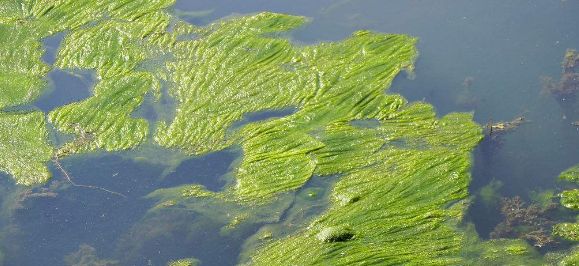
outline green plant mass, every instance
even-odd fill
[[[52,153],[52,149],[47,142],[48,129],[47,129],[44,115],[40,112],[34,112],[30,113],[0,113],[0,152],[2,155],[0,158],[0,170],[12,174],[17,184],[30,185],[46,182],[50,176],[46,164],[51,159]]]
[[[575,241],[579,241],[579,223],[562,223],[558,224],[553,227],[553,234],[569,240]],[[560,195],[561,199],[561,203],[564,207],[575,210],[579,210],[579,189],[574,189],[563,191]],[[559,179],[570,182],[576,185],[579,181],[579,165],[575,165],[560,174]]]
[[[433,265],[464,264],[463,249],[468,240],[472,253],[488,252],[488,262],[502,261],[498,249],[508,245],[508,257],[529,254],[528,247],[519,242],[495,241],[477,250],[465,231],[458,228],[467,204],[471,151],[483,137],[481,127],[472,121],[472,113],[453,113],[437,118],[434,108],[425,102],[409,103],[401,96],[385,93],[400,71],[412,72],[417,55],[416,38],[405,35],[357,31],[343,41],[304,45],[294,44],[287,33],[308,21],[302,17],[268,12],[225,19],[203,27],[191,25],[172,15],[168,9],[174,1],[87,0],[33,1],[0,1],[0,151],[0,170],[9,173],[18,184],[31,185],[44,183],[50,176],[47,165],[51,158],[97,151],[113,152],[141,147],[175,150],[192,156],[230,149],[242,150],[240,157],[229,174],[230,182],[221,191],[210,191],[197,184],[157,190],[149,196],[162,201],[151,212],[180,206],[221,221],[226,235],[248,221],[270,223],[279,220],[288,198],[313,178],[335,178],[329,193],[328,207],[308,221],[306,225],[281,237],[267,232],[244,251],[242,263],[258,265],[311,265],[394,264]],[[10,108],[30,109],[45,85],[45,78],[50,69],[93,70],[97,78],[88,98],[56,108],[47,114],[37,111],[9,112]],[[49,66],[42,61],[42,39],[57,33],[65,34],[54,65]],[[280,110],[295,110],[285,116],[246,122],[250,114]],[[138,117],[137,110],[149,103],[157,113],[155,118]],[[62,143],[48,137],[50,132],[72,134],[72,139]],[[564,193],[564,205],[576,208],[576,191]],[[178,260],[169,265],[196,265],[198,260]],[[307,194],[313,202],[318,189]]]

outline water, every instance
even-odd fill
[[[344,39],[357,29],[368,29],[379,32],[408,34],[418,37],[420,56],[416,64],[416,77],[411,80],[400,74],[389,91],[402,94],[411,101],[425,100],[435,106],[440,116],[455,111],[473,112],[475,120],[480,124],[509,120],[523,114],[529,122],[501,138],[500,145],[485,141],[474,151],[471,193],[475,195],[493,180],[503,182],[499,192],[502,196],[521,196],[528,201],[530,192],[561,188],[555,179],[561,171],[579,162],[579,131],[569,123],[579,120],[579,111],[567,109],[551,95],[541,93],[541,76],[559,77],[561,61],[566,48],[579,48],[579,1],[471,1],[363,0],[321,1],[212,0],[179,1],[174,5],[189,22],[200,25],[231,15],[270,11],[302,15],[312,18],[309,24],[292,32],[293,41],[299,45]],[[135,161],[115,154],[71,158],[62,162],[78,183],[99,186],[125,194],[125,198],[98,190],[67,186],[63,176],[56,170],[52,185],[59,195],[55,197],[30,199],[17,209],[9,220],[1,220],[5,228],[0,235],[5,247],[5,265],[64,265],[63,257],[78,250],[79,245],[86,243],[96,248],[99,257],[119,259],[125,265],[164,265],[169,258],[195,256],[202,259],[205,265],[230,265],[236,262],[245,238],[256,232],[259,226],[254,224],[235,236],[220,236],[219,227],[190,213],[177,211],[151,218],[146,213],[155,203],[143,197],[159,187],[169,187],[189,183],[199,183],[214,191],[220,190],[227,180],[223,176],[234,164],[240,152],[225,151],[195,158],[188,158],[172,168],[166,165]],[[34,104],[43,111],[88,97],[94,81],[92,73],[71,73],[55,70],[49,74],[53,86]],[[496,209],[486,209],[476,198],[468,216],[484,239],[500,220]],[[3,206],[14,204],[18,189],[2,176]],[[44,40],[47,51],[44,61],[52,63],[62,36]],[[288,115],[294,110],[279,110],[273,113],[262,113],[245,117],[249,121]],[[165,223],[171,235],[156,234],[155,225]],[[142,241],[142,247],[131,244],[131,240]],[[186,11],[205,11],[192,14]]]

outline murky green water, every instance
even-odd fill
[[[190,23],[202,25],[227,16],[267,11],[286,13],[311,17],[309,25],[292,32],[292,41],[305,44],[344,39],[357,29],[369,29],[377,32],[410,34],[419,38],[420,56],[416,64],[414,80],[399,75],[392,86],[392,91],[403,95],[411,101],[425,100],[435,106],[439,116],[456,111],[473,112],[475,120],[481,124],[509,120],[522,115],[528,122],[496,141],[484,140],[474,152],[473,179],[470,191],[474,197],[467,219],[475,224],[479,234],[485,239],[502,218],[497,206],[489,207],[480,202],[479,191],[493,181],[502,183],[497,195],[504,197],[520,196],[527,201],[532,201],[532,194],[552,190],[556,193],[563,188],[556,179],[560,172],[579,162],[579,128],[570,124],[579,120],[579,105],[561,101],[542,91],[541,76],[560,77],[562,58],[567,48],[579,49],[579,1],[403,1],[355,0],[337,1],[189,1],[181,0],[176,3],[175,12]],[[81,244],[88,244],[96,249],[98,257],[118,260],[123,265],[165,265],[170,259],[192,257],[200,259],[204,265],[232,265],[236,263],[246,240],[266,224],[275,230],[289,234],[327,208],[328,190],[334,179],[313,179],[295,195],[282,195],[279,206],[281,221],[263,221],[243,227],[233,234],[225,234],[221,231],[224,226],[193,212],[170,208],[159,215],[146,212],[158,202],[144,197],[156,189],[191,183],[204,184],[209,190],[218,191],[232,177],[225,175],[242,153],[237,150],[227,150],[195,158],[187,158],[178,165],[171,164],[171,158],[161,154],[152,159],[132,160],[139,155],[122,153],[75,156],[62,161],[77,183],[105,188],[127,196],[123,197],[102,190],[71,186],[59,171],[52,169],[54,179],[44,187],[26,193],[24,188],[14,186],[7,176],[1,176],[2,214],[11,211],[14,215],[2,215],[0,241],[4,256],[4,265],[64,265],[64,257],[78,250]],[[48,74],[53,86],[34,104],[44,111],[89,97],[95,73],[71,73],[55,70]],[[50,64],[62,36],[57,36],[45,41],[47,51],[44,60]],[[290,114],[293,109],[278,112],[253,114],[245,118],[250,121]],[[156,120],[154,112],[143,107],[135,115]]]

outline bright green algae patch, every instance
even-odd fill
[[[52,154],[52,149],[47,142],[48,131],[45,122],[44,114],[40,112],[34,112],[25,114],[17,113],[0,113],[0,155],[0,170],[8,173],[12,175],[17,183],[23,185],[30,185],[42,183],[48,180],[50,176],[46,164],[51,158]]]
[[[380,34],[361,30],[342,42],[297,46],[281,35],[305,23],[305,18],[271,13],[228,19],[203,27],[188,26],[162,10],[173,1],[12,1],[0,10],[0,22],[12,27],[22,24],[22,40],[12,46],[32,47],[31,56],[18,69],[2,68],[9,75],[14,75],[22,91],[15,90],[0,74],[0,87],[15,96],[0,99],[0,104],[15,105],[28,102],[40,93],[38,89],[47,70],[39,60],[40,39],[57,32],[68,31],[55,63],[58,68],[96,70],[98,80],[89,99],[58,108],[49,114],[49,120],[59,131],[75,134],[77,138],[60,148],[58,155],[102,149],[112,151],[134,148],[148,140],[149,122],[131,115],[150,93],[158,100],[164,86],[177,103],[175,118],[157,123],[153,139],[163,147],[180,149],[192,155],[218,151],[234,145],[242,149],[243,157],[232,173],[236,181],[220,192],[210,192],[198,186],[163,190],[151,195],[167,200],[158,207],[169,207],[179,204],[179,200],[198,200],[199,204],[193,206],[201,213],[212,213],[207,206],[227,204],[244,210],[243,215],[232,217],[227,213],[218,213],[217,220],[231,219],[225,229],[234,228],[247,219],[270,221],[264,203],[273,201],[278,194],[299,189],[314,175],[341,175],[333,189],[330,208],[308,226],[285,238],[268,240],[255,250],[248,250],[250,262],[259,265],[285,264],[302,265],[317,264],[348,265],[357,263],[376,264],[444,264],[461,263],[460,250],[465,237],[455,226],[462,216],[469,178],[470,152],[482,137],[480,126],[473,123],[471,114],[451,114],[439,119],[430,105],[424,103],[408,104],[401,96],[384,94],[385,90],[401,70],[410,70],[417,55],[414,38],[404,35]],[[45,181],[49,176],[37,175],[31,178],[28,167],[40,173],[47,173],[45,163],[53,152],[46,142],[45,115],[33,112],[34,118],[28,123],[18,122],[31,129],[23,136],[37,153],[31,158],[16,153],[0,164],[24,185]],[[249,113],[290,108],[298,111],[285,117],[256,122],[234,129],[233,125]],[[6,143],[15,143],[13,129],[5,128],[0,133],[8,138]],[[360,126],[355,121],[374,120],[373,126]],[[0,29],[0,34],[8,36],[13,28]]]
[[[463,238],[450,221],[459,221],[464,211],[458,206],[447,208],[466,197],[469,178],[470,152],[481,138],[481,131],[469,114],[453,114],[437,119],[432,106],[421,103],[409,105],[400,96],[384,94],[384,90],[400,70],[410,67],[416,55],[413,38],[401,35],[384,35],[360,31],[344,42],[295,48],[286,41],[257,34],[272,32],[267,27],[255,29],[256,25],[287,29],[282,23],[293,25],[294,21],[277,14],[261,14],[256,16],[211,25],[208,33],[203,32],[191,45],[191,57],[201,59],[172,64],[177,73],[187,70],[188,74],[172,81],[179,85],[171,91],[179,103],[179,110],[172,124],[161,126],[156,139],[163,145],[183,148],[197,154],[217,150],[232,144],[239,144],[244,152],[242,160],[234,173],[237,182],[222,192],[207,192],[197,185],[174,190],[175,197],[167,196],[172,191],[164,190],[151,196],[163,198],[168,207],[178,203],[180,197],[207,198],[241,201],[250,206],[261,203],[278,193],[299,188],[314,174],[324,175],[339,174],[343,175],[335,186],[330,209],[305,229],[285,238],[266,243],[255,251],[248,251],[251,263],[258,265],[286,264],[291,265],[373,263],[433,263],[444,264],[460,262],[460,250]],[[227,135],[227,128],[246,113],[295,106],[300,110],[286,117],[250,124]],[[376,127],[359,128],[350,122],[363,119],[378,120]],[[217,27],[232,27],[241,28],[232,33]],[[231,54],[238,56],[238,62],[227,64]],[[233,72],[229,70],[230,64],[243,66]],[[231,45],[222,39],[236,40]],[[272,48],[263,52],[264,44]]]
[[[75,152],[99,148],[109,151],[131,148],[143,142],[148,134],[148,122],[144,119],[130,118],[130,111],[135,110],[142,102],[145,94],[152,86],[153,79],[147,72],[108,79],[101,82],[94,88],[94,96],[84,101],[61,107],[50,113],[50,120],[63,132],[86,136],[86,141],[82,142],[71,143],[61,150],[68,152]]]
[[[553,234],[569,240],[575,241],[579,241],[579,222],[574,223],[564,223],[556,224],[553,228]],[[565,207],[574,210],[579,210],[579,189],[573,189],[564,191],[560,194],[561,200],[561,204]],[[562,180],[577,184],[579,183],[579,164],[572,167],[561,173],[562,174],[558,177]]]
[[[452,223],[461,219],[463,210],[458,206],[446,208],[466,197],[469,179],[468,172],[470,164],[470,149],[480,140],[480,128],[470,121],[470,115],[451,114],[438,121],[433,117],[423,119],[424,130],[429,133],[422,132],[418,123],[414,134],[410,133],[406,137],[410,143],[426,137],[430,149],[385,146],[380,150],[367,157],[383,158],[364,168],[352,171],[341,178],[333,189],[333,203],[330,209],[301,232],[286,238],[274,241],[259,249],[253,257],[252,262],[259,265],[265,265],[282,262],[286,265],[306,265],[327,263],[333,265],[349,265],[358,263],[371,264],[436,264],[445,265],[460,262],[459,252],[463,240],[462,235],[455,230]],[[393,134],[407,126],[400,122],[400,129],[396,128],[395,117],[385,130],[384,135]],[[319,238],[336,228],[343,228],[335,232],[347,232],[337,237]],[[407,109],[421,110],[411,106]]]

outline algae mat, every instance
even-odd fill
[[[0,9],[0,130],[2,158],[0,169],[10,174],[19,185],[41,184],[49,178],[48,164],[50,159],[97,151],[115,152],[153,144],[160,148],[180,150],[190,155],[200,155],[233,147],[241,149],[243,153],[237,166],[230,174],[235,179],[221,191],[213,192],[196,185],[163,190],[151,194],[171,206],[203,198],[252,210],[273,201],[282,194],[296,191],[314,176],[340,176],[332,189],[329,208],[307,226],[285,237],[269,238],[247,250],[245,262],[257,265],[286,264],[290,265],[413,264],[461,264],[460,250],[466,235],[456,227],[464,212],[469,180],[470,152],[482,137],[481,128],[473,122],[471,114],[453,113],[438,119],[431,105],[424,103],[408,103],[400,96],[385,93],[395,76],[404,70],[411,72],[417,55],[415,38],[404,35],[358,31],[344,41],[297,46],[287,36],[287,32],[306,23],[306,18],[281,14],[265,13],[225,19],[203,27],[191,25],[172,15],[168,9],[174,1],[71,1],[4,1]],[[52,68],[69,71],[93,70],[98,76],[90,98],[57,108],[46,115],[36,110],[33,103],[46,86],[46,75]],[[65,34],[54,65],[42,62],[42,39],[61,32]],[[234,126],[248,114],[290,108],[297,110],[286,116]],[[161,119],[144,119],[133,114],[149,99]],[[69,141],[60,142],[50,134],[72,135]],[[168,105],[164,98],[171,98],[175,105]]]

